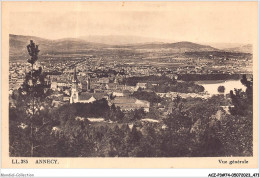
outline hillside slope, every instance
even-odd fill
[[[53,54],[67,54],[74,53],[72,54],[81,53],[86,53],[90,50],[109,50],[114,49],[112,50],[118,49],[123,50],[127,48],[134,51],[139,50],[150,50],[154,51],[159,50],[169,50],[174,53],[192,52],[197,51],[214,51],[219,50],[207,45],[202,45],[190,42],[163,43],[158,42],[154,43],[133,44],[125,45],[120,44],[116,45],[111,45],[99,43],[88,42],[88,41],[76,38],[67,38],[56,40],[50,40],[37,37],[30,36],[14,35],[10,34],[9,36],[10,52],[10,56],[22,56],[27,55],[27,51],[26,47],[31,39],[35,41],[35,43],[39,45],[40,51],[41,49],[40,55]]]

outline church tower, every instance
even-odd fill
[[[90,91],[91,87],[90,89],[90,78],[91,77],[87,76],[87,82],[86,80],[87,84],[87,91]]]
[[[73,77],[72,82],[71,92],[70,103],[77,103],[78,101],[78,94],[79,96],[78,87],[78,81],[76,73],[76,66],[74,69],[74,73]]]

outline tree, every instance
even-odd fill
[[[230,94],[230,96],[232,101],[233,107],[230,107],[229,109],[231,114],[234,115],[241,115],[245,116],[252,112],[253,98],[253,79],[250,80],[252,81],[247,80],[246,75],[243,75],[242,80],[241,78],[241,83],[246,86],[246,90],[247,91],[243,92],[242,89],[235,89],[233,92],[231,89]]]
[[[219,86],[218,89],[219,94],[220,93],[224,93],[225,91],[225,87],[223,86]]]
[[[28,52],[31,58],[26,61],[31,64],[31,70],[26,74],[25,79],[22,85],[18,90],[18,93],[17,93],[11,97],[15,100],[15,105],[13,109],[19,113],[23,113],[23,118],[19,117],[19,121],[15,124],[24,124],[23,131],[28,133],[29,135],[30,148],[30,157],[35,156],[35,149],[39,147],[41,143],[40,139],[43,139],[43,135],[51,133],[50,132],[51,127],[47,127],[54,122],[50,116],[51,100],[47,97],[50,93],[50,84],[45,79],[46,75],[42,73],[42,67],[35,68],[35,64],[38,59],[38,55],[39,51],[38,46],[30,39],[30,43],[27,47]],[[10,121],[13,119],[11,114]],[[45,129],[49,130],[45,133]],[[9,140],[15,142],[17,140]]]
[[[149,113],[147,113],[147,117],[150,118],[157,119],[158,121],[161,116],[160,112],[157,108],[151,107],[149,111]]]
[[[140,141],[139,150],[136,154],[137,157],[158,157],[163,156],[161,148],[163,138],[162,138],[160,133],[157,130],[156,126],[148,123],[141,128],[142,132],[143,136],[142,136]]]
[[[88,157],[92,155],[94,146],[94,140],[91,134],[91,130],[90,129],[88,120],[86,119],[82,121],[80,120],[71,119],[67,121],[66,121],[65,125],[62,128],[64,135],[67,140],[68,149],[68,153],[67,156],[82,157]]]
[[[106,115],[105,113],[105,119],[118,122],[121,123],[119,122],[123,122],[124,117],[124,113],[120,110],[120,107],[116,107],[114,106],[116,105],[112,104],[109,111],[108,110]]]
[[[143,100],[149,101],[151,104],[156,103],[158,103],[162,101],[162,99],[160,98],[161,97],[155,94],[157,93],[153,92],[148,92],[140,90],[139,90],[140,88],[138,90],[138,91],[134,92],[132,96],[138,99]]]
[[[247,87],[245,93],[240,89],[235,89],[234,91],[230,90],[230,96],[232,101],[233,107],[229,108],[231,115],[225,116],[221,123],[222,126],[220,130],[220,137],[225,149],[225,155],[232,156],[252,156],[253,152],[253,102],[252,104],[253,98],[253,80],[248,80],[244,74],[240,82]]]
[[[246,86],[246,90],[247,98],[248,102],[250,102],[250,104],[253,100],[253,78],[250,79],[252,80],[248,80],[246,76],[247,75],[243,75],[241,80],[240,80],[243,85]]]
[[[231,115],[226,115],[221,121],[221,125],[219,133],[219,138],[221,141],[224,148],[224,152],[225,156],[252,156],[253,154],[253,118],[252,112],[251,114],[246,116],[236,115],[237,116]]]
[[[132,128],[131,132],[130,132],[126,142],[129,152],[129,156],[133,157],[137,155],[137,154],[140,150],[140,142],[143,135],[142,134],[137,128],[138,127],[134,124]]]

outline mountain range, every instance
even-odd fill
[[[166,42],[166,40],[162,39],[153,38],[136,36],[132,36],[116,35],[91,35],[87,36],[83,36],[79,38],[82,40],[84,40],[88,42],[96,43],[100,43],[110,45],[123,45],[136,44],[151,43],[155,43]]]
[[[226,49],[226,51],[233,52],[239,52],[248,53],[252,53],[253,51],[253,46],[250,44],[246,44],[248,45],[241,45],[237,47],[229,48]]]
[[[86,52],[90,50],[104,50],[119,49],[142,50],[153,50],[151,51],[160,50],[167,50],[173,52],[180,53],[184,52],[205,51],[215,51],[220,50],[208,45],[204,45],[185,41],[181,42],[168,43],[157,41],[153,41],[153,39],[145,38],[130,37],[116,36],[96,36],[76,38],[66,38],[55,40],[51,40],[32,36],[28,36],[9,34],[9,52],[10,56],[25,55],[27,54],[26,46],[29,44],[30,40],[34,40],[37,45],[38,43],[42,55],[47,54],[65,53],[69,53]],[[246,46],[240,46],[236,48],[230,48],[226,51],[239,52],[248,52],[252,46],[248,45]]]

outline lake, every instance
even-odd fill
[[[198,81],[194,83],[201,85],[205,88],[205,92],[209,93],[210,95],[219,94],[218,89],[219,86],[223,86],[225,87],[225,91],[224,94],[228,94],[230,91],[236,89],[234,88],[241,89],[244,91],[246,90],[246,87],[239,81],[241,80],[217,80],[213,81],[211,80],[209,81]]]

